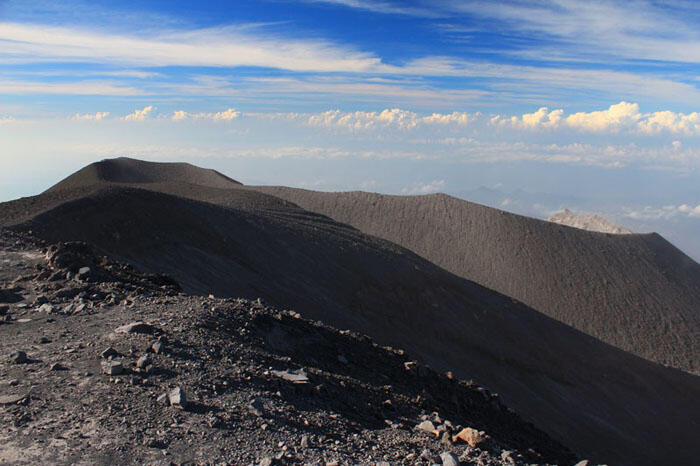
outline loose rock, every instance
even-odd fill
[[[263,404],[261,400],[257,398],[253,398],[248,405],[248,408],[249,412],[250,412],[256,416],[261,417],[263,416],[263,412],[264,408]]]
[[[10,355],[10,362],[16,364],[24,364],[29,362],[29,359],[25,351],[16,351]]]
[[[0,395],[0,405],[4,406],[8,405],[19,404],[26,400],[27,399],[27,395]]]
[[[148,366],[151,365],[151,360],[148,355],[144,355],[137,360],[137,367],[140,369],[144,369]]]
[[[55,307],[50,304],[46,303],[41,305],[38,309],[39,312],[41,312],[49,314],[55,313]]]
[[[472,447],[476,447],[485,441],[485,437],[484,433],[471,428],[467,427],[454,436],[453,437],[453,442],[458,443],[456,442],[462,441],[468,444]]]
[[[162,342],[160,341],[156,341],[151,345],[150,349],[153,353],[158,354],[160,354],[164,352],[164,346]]]
[[[168,394],[168,400],[171,406],[180,409],[185,409],[187,405],[186,397],[184,391],[179,387],[172,389]]]
[[[155,329],[152,325],[139,321],[118,327],[115,331],[117,333],[138,333],[149,334],[154,333]]]
[[[121,361],[106,361],[108,362],[103,362],[102,367],[105,374],[110,375],[119,375],[124,373],[124,368]]]
[[[80,281],[89,281],[92,272],[90,267],[81,267],[78,271],[76,278]]]
[[[62,371],[67,370],[67,368],[61,364],[57,362],[50,365],[49,370],[52,371]]]
[[[275,376],[296,384],[306,384],[310,382],[306,374],[303,370],[293,371],[280,371],[274,370],[270,372]]]
[[[102,350],[101,357],[104,359],[108,359],[116,357],[120,355],[120,353],[116,351],[113,347],[108,347],[108,348],[103,351]]]
[[[449,452],[443,452],[440,456],[442,463],[443,466],[459,466],[460,462],[457,457],[453,454]]]
[[[437,431],[434,425],[431,421],[426,420],[418,424],[415,428],[417,430],[428,433],[433,434],[435,434]]]

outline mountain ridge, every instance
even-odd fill
[[[396,196],[359,192],[327,193],[283,187],[254,187],[253,189],[279,196],[311,211],[321,213],[365,232],[399,244],[453,273],[516,299],[556,319],[623,349],[652,360],[697,374],[700,370],[700,312],[700,266],[656,233],[617,235],[588,231],[510,213],[440,194],[417,196]]]
[[[306,317],[368,334],[384,344],[402,347],[431,366],[477,380],[496,391],[526,418],[585,457],[623,464],[652,464],[672,459],[683,464],[700,454],[692,440],[693,425],[700,417],[700,409],[694,402],[700,395],[700,380],[696,376],[665,368],[615,348],[525,306],[515,300],[450,273],[401,246],[363,233],[351,226],[301,208],[287,200],[250,189],[211,188],[175,181],[170,182],[121,184],[106,182],[97,185],[57,189],[31,198],[0,204],[0,225],[31,231],[49,241],[81,240],[89,242],[107,254],[129,262],[148,272],[169,273],[191,294],[264,298],[273,304],[296,309]]]

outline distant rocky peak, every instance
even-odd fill
[[[624,227],[620,226],[601,216],[594,214],[587,213],[581,214],[577,214],[565,207],[562,211],[554,214],[548,218],[548,221],[586,230],[606,233],[619,234],[632,234],[632,231]]]

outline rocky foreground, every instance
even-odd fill
[[[576,456],[503,405],[495,394],[471,381],[457,380],[449,373],[443,375],[411,359],[402,350],[379,346],[366,336],[303,319],[296,311],[274,309],[258,301],[183,295],[175,282],[165,276],[140,273],[131,267],[100,256],[82,242],[48,246],[23,235],[4,230],[0,234],[0,450],[0,464],[59,463],[111,464],[115,463],[342,464],[469,464],[492,465],[529,464],[576,464]]]

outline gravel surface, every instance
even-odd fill
[[[7,464],[185,464],[467,464],[490,465],[529,464],[575,464],[576,456],[503,405],[497,396],[477,384],[435,371],[418,363],[402,350],[379,346],[366,336],[301,318],[297,312],[270,307],[258,300],[190,296],[180,293],[177,284],[166,277],[141,273],[129,266],[105,259],[82,242],[50,246],[5,230],[0,237],[1,290],[8,291],[0,334],[0,463]],[[17,359],[19,350],[27,357]]]

